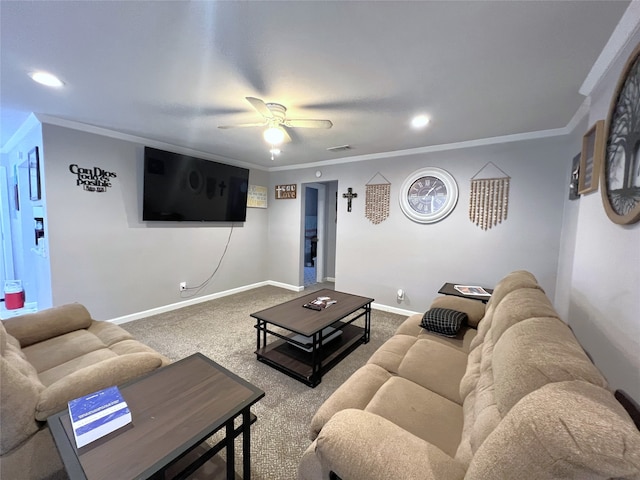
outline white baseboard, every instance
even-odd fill
[[[421,312],[417,312],[409,310],[402,309],[395,307],[384,305],[382,304],[372,303],[372,309],[383,311],[387,312],[401,315],[410,316]]]
[[[188,306],[208,301],[260,287],[268,285],[286,289],[291,291],[300,292],[304,290],[304,286],[297,286],[269,280],[227,290],[199,297],[195,297],[171,304],[115,318],[107,321],[116,324],[124,324],[132,321],[167,312]],[[406,310],[380,304],[373,303],[371,308],[379,310],[408,316],[418,312]]]
[[[211,294],[199,297],[195,297],[171,304],[163,306],[108,320],[110,323],[121,324],[158,314],[167,312],[188,306],[208,301],[249,290],[263,286],[270,285],[298,292],[302,291],[303,287],[296,286],[274,281],[264,281]]]

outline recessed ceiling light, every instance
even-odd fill
[[[418,129],[423,128],[429,124],[430,120],[426,115],[417,115],[411,120],[411,124],[414,129]]]
[[[59,78],[54,75],[47,72],[40,71],[29,73],[29,75],[36,82],[46,86],[55,87],[60,87],[64,85],[64,84]]]

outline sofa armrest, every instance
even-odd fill
[[[68,401],[99,390],[115,385],[119,385],[158,368],[162,365],[162,355],[146,352],[129,354],[107,359],[76,371],[53,383],[41,392],[39,401],[36,407],[35,416],[36,420],[45,421],[51,415],[67,408]]]
[[[4,326],[7,332],[18,340],[22,348],[45,340],[78,330],[89,328],[92,320],[90,314],[84,306],[77,303],[51,308],[34,313],[19,316],[3,321]]]
[[[417,437],[382,417],[367,411],[348,409],[336,413],[326,424],[317,438],[316,454],[324,469],[335,472],[341,479],[356,480],[378,480],[419,478],[426,480],[460,480],[464,478],[465,470],[462,465],[433,445]]]

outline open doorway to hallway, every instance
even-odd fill
[[[335,282],[336,216],[336,203],[337,181],[327,182],[302,184],[303,200],[302,242],[301,267],[304,287],[327,281]]]
[[[31,156],[38,150],[32,149],[27,156],[18,157],[18,161],[0,169],[0,265],[0,319],[5,319],[51,306],[50,268],[45,247],[45,212],[44,201],[40,191],[37,196],[32,180],[34,168],[30,166]]]

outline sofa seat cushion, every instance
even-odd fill
[[[92,321],[91,325],[88,329],[88,332],[91,333],[100,339],[105,345],[109,347],[118,342],[133,339],[133,336],[127,331],[118,325],[104,321]]]
[[[117,356],[114,352],[105,347],[79,356],[61,364],[39,373],[38,375],[42,383],[46,386],[48,386],[62,379],[78,370]]]
[[[453,458],[461,439],[463,424],[463,415],[461,406],[415,383],[400,377],[392,377],[380,387],[365,409],[365,411],[381,416],[414,435],[434,445]]]
[[[378,365],[393,374],[400,376],[432,391],[458,404],[462,404],[459,389],[460,382],[466,370],[467,362],[467,355],[460,351],[449,346],[430,339],[413,337],[405,335],[394,335],[377,350],[370,358],[368,362]]]
[[[163,357],[156,353],[141,352],[125,355],[116,355],[78,369],[54,382],[41,392],[35,415],[36,419],[45,421],[51,415],[66,408],[69,400],[115,385],[120,385],[130,380],[157,369],[162,365]]]
[[[73,359],[94,351],[106,348],[106,346],[99,338],[85,330],[78,330],[52,338],[24,348],[23,351],[29,361],[36,369],[39,373],[65,363]]]
[[[392,377],[392,374],[380,366],[373,364],[367,364],[354,372],[344,383],[340,385],[320,407],[315,414],[311,421],[310,430],[310,435],[311,441],[315,439],[328,420],[337,412],[349,408],[353,408],[363,410],[367,405],[382,385]]]
[[[408,480],[412,479],[429,480],[443,479],[452,480],[463,480],[465,471],[462,466],[435,446],[402,429],[383,418],[365,411],[349,409],[339,412],[333,417],[320,434],[315,444],[315,454],[322,465],[311,465],[310,461],[306,460],[306,470],[300,478],[307,478],[306,473],[320,473],[314,478],[329,478],[323,465],[344,479],[382,480],[397,479]]]
[[[475,454],[464,480],[503,479],[507,480],[532,479],[542,480],[561,479],[636,479],[640,478],[640,434],[626,412],[609,391],[581,380],[551,383],[533,392],[517,403]]]
[[[133,353],[152,353],[156,355],[159,355],[157,351],[150,347],[136,340],[131,339],[125,340],[115,343],[109,349],[118,355],[125,355]],[[162,357],[163,359],[166,357]]]
[[[408,317],[396,330],[395,334],[405,335],[432,340],[445,345],[449,346],[462,352],[468,353],[473,339],[478,333],[476,329],[465,326],[461,328],[456,337],[444,337],[428,331],[421,327],[422,314],[415,314]]]

